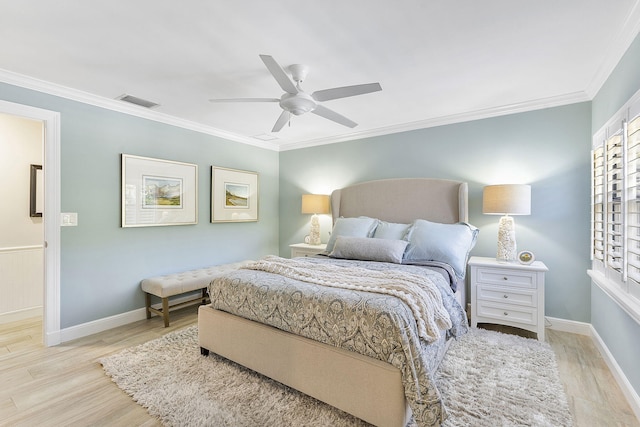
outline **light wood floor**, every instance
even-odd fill
[[[160,426],[158,422],[126,395],[104,374],[98,359],[127,347],[142,343],[174,330],[194,324],[197,319],[197,307],[188,307],[171,313],[171,327],[165,329],[159,317],[142,321],[54,347],[47,348],[42,345],[42,322],[37,319],[0,325],[0,426]],[[640,426],[608,369],[589,337],[547,329],[547,340],[556,352],[561,377],[565,387],[576,426]]]

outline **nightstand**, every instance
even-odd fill
[[[291,258],[300,257],[306,257],[316,255],[326,251],[326,244],[314,245],[303,243],[299,243],[290,245],[291,251]]]
[[[548,269],[543,262],[536,261],[529,265],[525,265],[514,262],[498,262],[495,258],[471,257],[469,264],[471,272],[470,278],[471,296],[471,326],[476,328],[478,323],[491,323],[516,327],[537,333],[538,341],[544,341],[545,328],[544,307],[544,287],[545,273]]]

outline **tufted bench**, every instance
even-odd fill
[[[205,268],[149,278],[145,279],[141,281],[141,288],[145,292],[146,312],[147,319],[151,318],[152,312],[163,318],[165,327],[169,327],[169,309],[195,304],[197,302],[206,303],[207,299],[207,288],[209,284],[213,279],[230,271],[238,269],[253,261],[243,261],[235,263],[218,265]],[[201,290],[201,294],[182,302],[170,305],[169,298],[176,295],[192,292],[197,290]],[[151,306],[151,296],[154,295],[162,299],[162,306],[159,310]]]

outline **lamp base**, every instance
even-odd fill
[[[516,260],[517,256],[517,249],[515,233],[515,223],[513,218],[509,216],[503,216],[499,222],[497,252],[496,259],[500,262],[512,262]]]
[[[310,232],[308,238],[308,244],[315,245],[321,245],[320,231],[319,218],[317,214],[313,214],[311,220]]]

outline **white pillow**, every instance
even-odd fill
[[[347,218],[341,217],[337,219],[332,231],[330,238],[327,244],[326,251],[331,252],[338,236],[369,237],[371,237],[378,223],[377,219],[367,217]]]
[[[438,261],[450,264],[458,277],[464,278],[466,271],[466,265],[469,253],[474,246],[477,238],[478,229],[467,223],[447,224],[435,223],[425,220],[415,220],[410,229],[406,238],[409,242],[405,256],[405,261]]]
[[[332,251],[329,255],[330,257],[339,258],[363,260],[376,261],[394,263],[402,263],[404,252],[409,242],[402,240],[382,239],[374,238],[358,237],[338,236]]]
[[[402,240],[405,236],[411,224],[393,223],[383,221],[379,221],[373,236],[374,238]]]

